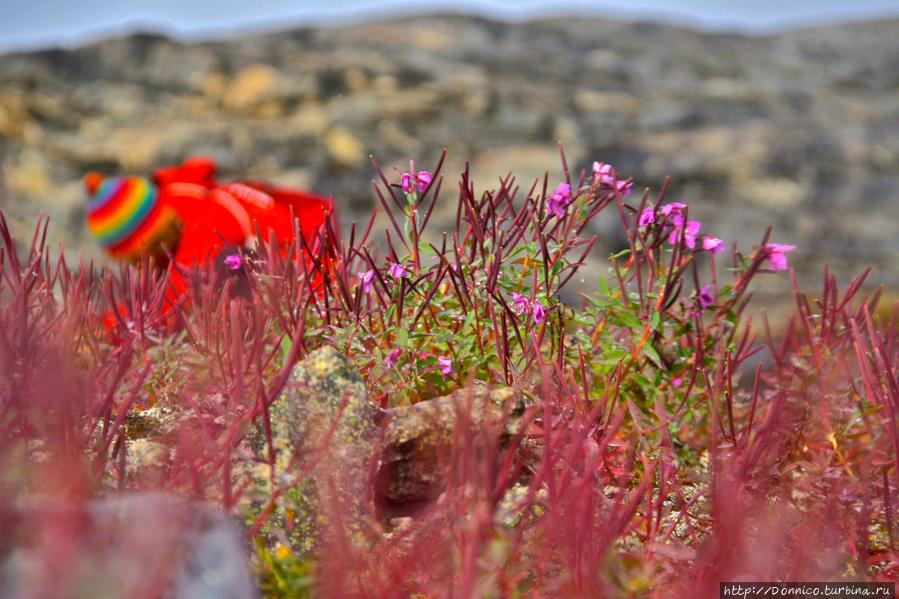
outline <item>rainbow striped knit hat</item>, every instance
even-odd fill
[[[114,177],[105,179],[97,173],[89,173],[83,181],[90,196],[87,206],[87,228],[102,247],[114,257],[139,261],[144,248],[151,254],[162,254],[162,243],[168,243],[171,251],[179,233],[180,222],[174,209],[160,202],[156,185],[142,177]]]

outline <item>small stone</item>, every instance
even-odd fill
[[[385,74],[375,77],[373,84],[374,89],[380,96],[392,96],[396,94],[399,88],[397,80],[393,75]]]
[[[360,140],[347,130],[341,127],[334,127],[327,132],[324,137],[325,146],[331,159],[339,166],[348,167],[356,166],[360,163],[365,160],[366,156],[364,146]]]
[[[369,80],[366,74],[361,69],[352,67],[343,72],[343,77],[344,83],[350,91],[357,92],[366,91],[369,87]]]
[[[34,152],[24,152],[18,164],[8,166],[3,173],[5,177],[7,186],[10,191],[30,198],[41,197],[49,192],[53,185],[47,170],[47,165],[43,157]]]
[[[152,437],[162,437],[169,433],[170,424],[175,415],[172,408],[158,405],[144,410],[130,410],[125,418],[125,426],[127,439],[137,440]]]
[[[17,139],[23,135],[24,127],[29,120],[28,113],[24,101],[24,95],[20,92],[7,92],[0,94],[0,135],[8,140]]]
[[[235,111],[245,111],[257,104],[265,97],[266,92],[274,86],[277,78],[277,71],[271,67],[260,64],[252,64],[240,70],[229,83],[224,96],[224,106]]]
[[[130,444],[127,448],[126,461],[129,467],[129,474],[141,485],[157,486],[165,480],[169,462],[169,448],[161,443],[149,441],[141,441]]]
[[[168,462],[169,452],[167,446],[154,442],[146,441],[135,443],[131,448],[136,461],[138,464],[146,466],[161,466]]]
[[[429,27],[416,27],[411,32],[411,44],[426,52],[443,52],[451,48],[456,39],[448,32]]]
[[[330,124],[329,115],[328,111],[322,106],[318,104],[309,104],[301,107],[288,118],[287,124],[295,135],[311,135],[318,136],[323,134]]]

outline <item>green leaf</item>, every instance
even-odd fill
[[[622,312],[618,312],[615,319],[618,325],[632,329],[638,329],[642,331],[643,328],[643,324],[636,315],[630,312],[624,311]]]
[[[435,256],[437,255],[433,248],[429,244],[424,242],[420,242],[418,246],[418,250],[420,258],[427,256]]]
[[[599,358],[599,362],[603,364],[616,364],[623,357],[629,355],[626,351],[619,349],[614,348],[610,348],[603,352]]]
[[[292,345],[292,341],[289,336],[285,335],[281,341],[279,347],[279,352],[281,359],[282,364],[285,362],[289,354]]]
[[[610,296],[611,294],[610,288],[607,282],[601,273],[598,277],[598,284],[599,290],[602,294],[606,296]]]
[[[643,346],[643,352],[656,366],[661,368],[663,365],[661,358],[655,348],[649,343],[645,343]]]
[[[654,383],[644,376],[638,373],[632,373],[628,376],[641,388],[647,393],[655,387]]]
[[[409,335],[408,331],[404,328],[396,328],[395,331],[395,342],[398,347],[405,348],[408,344],[409,339]]]
[[[558,260],[554,263],[553,263],[550,269],[550,273],[554,276],[558,274],[562,269],[564,265],[562,260]]]
[[[470,310],[467,314],[463,323],[463,327],[466,332],[470,332],[476,316],[475,310]]]
[[[612,302],[605,300],[597,298],[591,295],[585,296],[585,298],[588,302],[594,306],[599,309],[604,310],[608,309]]]

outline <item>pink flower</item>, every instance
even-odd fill
[[[374,269],[363,272],[357,273],[361,280],[363,286],[363,290],[367,293],[369,292],[371,287],[371,283],[374,277]]]
[[[224,258],[224,262],[227,266],[233,270],[237,270],[241,267],[242,263],[242,259],[240,255],[232,254]]]
[[[715,302],[715,297],[710,290],[712,285],[705,285],[700,290],[696,296],[694,302],[693,307],[690,311],[690,315],[695,317],[700,315]]]
[[[416,175],[416,179],[419,192],[423,192],[432,181],[432,175],[427,171],[419,171]]]
[[[673,202],[662,206],[658,212],[662,215],[669,215],[673,214],[675,215],[679,214],[686,208],[686,204],[677,202]]]
[[[559,218],[564,217],[565,213],[565,209],[571,202],[571,198],[570,185],[566,183],[560,183],[547,201],[546,206],[546,210]]]
[[[620,195],[624,197],[630,194],[633,183],[630,179],[625,181],[616,181],[615,186]]]
[[[598,179],[601,184],[605,184],[610,181],[614,180],[612,176],[612,169],[611,165],[602,162],[594,161],[592,166],[594,177],[594,179]]]
[[[409,172],[405,171],[401,173],[401,187],[405,193],[411,193],[414,187],[413,182],[413,175]]]
[[[697,297],[697,301],[699,305],[699,310],[704,310],[714,303],[714,295],[710,292],[711,285],[704,285],[701,289]]]
[[[452,359],[447,357],[438,357],[437,360],[440,370],[443,375],[447,375],[452,373]]]
[[[765,258],[769,263],[773,270],[786,270],[788,267],[786,258],[784,254],[789,251],[793,250],[796,246],[791,245],[773,244],[766,244],[762,249]]]
[[[432,180],[432,175],[427,171],[421,171],[415,172],[414,162],[410,160],[410,171],[403,171],[401,174],[401,187],[405,193],[412,193],[416,188],[420,192],[425,190]]]
[[[682,239],[687,247],[691,249],[695,247],[695,239],[701,227],[701,223],[697,221],[688,221],[685,226],[683,219],[680,215],[676,215],[672,219],[674,223],[674,228],[670,234],[668,241],[672,244],[676,244]]]
[[[406,268],[405,266],[399,263],[394,263],[390,268],[390,274],[395,280],[399,280],[405,276]]]
[[[703,250],[706,250],[710,252],[714,255],[724,250],[725,249],[724,242],[720,239],[709,236],[703,237],[702,244]]]
[[[599,183],[603,188],[616,190],[621,196],[626,196],[630,193],[633,182],[628,180],[619,181],[615,172],[611,165],[595,161],[593,162],[594,184]]]
[[[513,304],[513,309],[517,315],[521,315],[530,309],[530,300],[521,295],[517,293],[513,292],[512,294]]]
[[[533,319],[536,324],[540,324],[545,317],[546,310],[539,301],[529,299],[517,293],[512,292],[513,311],[520,316],[527,312],[531,313]]]
[[[540,324],[545,316],[545,309],[539,301],[535,301],[533,307],[533,319],[536,324]]]
[[[649,225],[654,222],[655,218],[654,208],[650,206],[645,208],[641,213],[638,220],[638,227],[644,227]]]
[[[392,368],[394,365],[401,352],[401,348],[394,348],[388,355],[385,359],[384,364],[386,368]]]

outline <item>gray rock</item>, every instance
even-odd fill
[[[386,410],[387,423],[379,449],[379,458],[373,481],[375,506],[381,519],[403,516],[414,513],[434,500],[447,488],[447,472],[455,443],[461,451],[477,450],[478,442],[495,443],[488,451],[507,445],[517,434],[524,406],[509,389],[501,388],[490,390],[483,387],[475,387],[409,406]]]
[[[816,284],[824,260],[842,280],[871,264],[876,268],[872,282],[899,288],[899,238],[894,234],[899,186],[899,48],[899,20],[844,24],[754,37],[591,18],[567,18],[512,24],[471,17],[433,15],[318,29],[306,29],[189,44],[149,35],[136,35],[76,48],[0,56],[0,204],[18,239],[29,239],[39,209],[52,216],[48,242],[66,244],[71,261],[80,249],[99,254],[85,231],[78,181],[87,169],[140,173],[195,153],[209,153],[222,160],[222,175],[279,178],[304,170],[311,187],[338,199],[344,224],[367,219],[376,200],[369,185],[375,174],[365,157],[372,153],[389,175],[412,159],[424,169],[447,147],[447,205],[465,160],[473,160],[475,183],[481,189],[512,170],[524,187],[548,169],[551,182],[562,178],[555,141],[565,143],[570,165],[577,171],[600,159],[656,191],[670,174],[669,201],[690,201],[692,217],[703,222],[703,230],[749,250],[768,224],[775,225],[773,241],[798,245],[790,255],[802,284]],[[603,259],[621,240],[602,228],[595,255]],[[451,225],[455,211],[447,208],[431,221],[437,234]],[[767,277],[773,294],[787,291],[786,277]]]
[[[0,542],[0,596],[11,599],[38,597],[55,597],[103,599],[131,599],[137,597],[162,597],[174,599],[251,599],[258,594],[251,577],[236,528],[224,515],[204,505],[182,502],[163,495],[143,494],[77,505],[71,502],[62,503],[34,498],[11,514],[3,514],[4,535]]]

